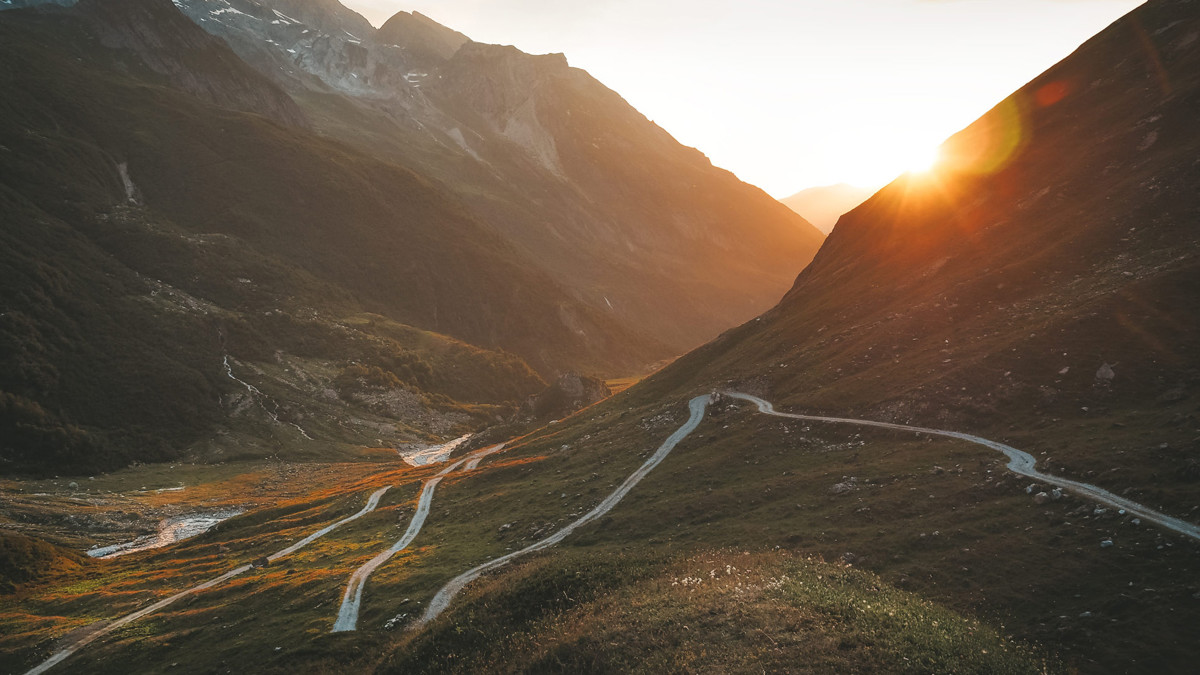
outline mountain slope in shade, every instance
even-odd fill
[[[237,53],[292,92],[320,132],[434,179],[458,196],[475,217],[534,259],[577,299],[681,352],[758,313],[776,302],[822,241],[819,231],[757,189],[712,165],[700,152],[683,146],[582,70],[571,68],[563,55],[529,55],[510,47],[480,44],[419,14],[399,13],[378,30],[365,35],[329,14],[306,23],[276,0],[238,0],[239,13],[225,11],[224,1],[180,0],[179,5],[198,25],[228,41]]]
[[[98,38],[116,26],[139,26],[139,39],[182,59],[194,41],[216,42],[182,17],[177,25],[194,35],[152,34],[158,23],[93,17],[86,3],[73,10],[0,12],[0,148],[5,310],[0,316],[3,447],[2,470],[88,471],[129,461],[170,459],[222,438],[215,430],[231,425],[250,440],[221,452],[269,454],[281,448],[309,455],[347,450],[345,445],[381,445],[479,424],[545,386],[527,362],[543,372],[631,370],[670,353],[565,293],[535,264],[474,219],[445,192],[412,172],[263,116],[214,107],[163,77],[129,49],[105,47]],[[102,11],[176,11],[168,2],[121,0]],[[242,73],[214,68],[205,75],[214,90],[236,89]]]
[[[77,14],[87,17],[103,46],[133,53],[144,66],[168,79],[172,85],[219,107],[258,113],[289,125],[306,126],[305,117],[295,102],[274,84],[249,67],[218,40],[192,26],[181,13],[166,0],[151,2],[144,0],[81,0],[75,5]]]
[[[827,234],[831,232],[840,217],[861,204],[873,194],[871,190],[844,183],[834,185],[810,188],[801,191],[780,201],[810,222],[820,230]]]

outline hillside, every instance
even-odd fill
[[[1033,454],[1043,472],[1093,484],[1192,523],[1200,519],[1200,418],[1195,390],[1200,381],[1200,240],[1196,229],[1199,139],[1194,124],[1200,102],[1200,15],[1193,3],[1164,0],[1149,3],[1109,28],[945,143],[943,164],[927,179],[903,176],[846,216],[779,306],[687,356],[625,394],[629,406],[677,401],[718,387],[757,393],[784,411],[962,431],[1006,443]],[[836,425],[768,423],[743,404],[727,431],[716,432],[703,453],[690,455],[687,484],[731,490],[725,458],[744,456],[767,465],[752,472],[780,498],[739,491],[765,518],[800,509],[782,522],[777,536],[834,557],[850,551],[869,568],[952,604],[994,616],[1018,636],[1059,644],[1084,671],[1105,672],[1118,660],[1134,672],[1178,669],[1195,657],[1190,634],[1196,624],[1195,542],[1148,525],[1122,511],[1078,497],[1044,503],[1031,497],[1054,486],[1010,475],[1000,454],[925,437]],[[690,513],[682,500],[660,498],[658,516],[667,522]],[[772,458],[774,448],[791,451],[792,459]],[[823,449],[814,436],[841,438]]]
[[[680,353],[774,305],[821,243],[822,234],[760,190],[713,166],[701,152],[684,146],[583,70],[569,67],[564,55],[529,55],[511,47],[480,44],[417,13],[400,12],[377,31],[365,28],[335,2],[312,5],[304,17],[291,11],[292,3],[275,0],[239,0],[237,12],[226,11],[226,3],[180,0],[182,10],[206,30],[225,39],[238,54],[291,92],[319,132],[435,180],[462,201],[473,217],[542,266],[571,296]]]
[[[3,100],[0,104],[0,198],[4,203],[4,357],[5,427],[21,439],[5,449],[6,470],[92,471],[131,460],[166,460],[204,443],[237,412],[239,383],[224,365],[229,355],[243,376],[248,368],[296,372],[277,383],[280,401],[266,403],[251,439],[273,439],[275,425],[296,438],[267,440],[266,447],[318,454],[328,444],[380,445],[463,426],[469,420],[447,400],[436,404],[423,394],[449,394],[465,404],[517,404],[544,384],[520,357],[547,375],[568,369],[630,371],[664,354],[653,342],[625,331],[600,312],[573,300],[534,264],[478,223],[445,192],[411,172],[263,116],[214,107],[208,103],[291,101],[162,0],[130,0],[44,12],[12,11],[0,14]],[[391,422],[366,415],[363,428],[348,432],[333,414],[350,393],[322,401],[338,373],[361,361],[390,375],[375,378],[377,386],[410,404],[403,412],[378,403],[375,412],[399,416]],[[443,336],[415,349],[353,318],[365,312]],[[463,356],[452,372],[429,375],[429,362],[446,360],[426,350],[439,341]],[[197,58],[210,65],[201,78],[180,80],[172,66]],[[288,425],[321,411],[316,445]],[[447,407],[454,425],[416,423],[430,405]],[[120,12],[148,9],[162,14],[155,21],[119,20]],[[271,453],[277,449],[238,449],[232,452]],[[286,110],[272,103],[264,114]],[[264,379],[253,384],[272,394]]]

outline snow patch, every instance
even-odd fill
[[[272,10],[276,16],[285,21],[290,23],[297,24],[301,22],[277,10]]]

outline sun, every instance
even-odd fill
[[[912,151],[912,154],[907,163],[907,172],[915,174],[926,174],[932,172],[940,162],[941,154],[939,147],[930,147],[926,148],[919,148]]]

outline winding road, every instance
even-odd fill
[[[675,446],[695,430],[703,419],[709,400],[708,394],[693,398],[689,403],[690,418],[667,439],[647,461],[632,474],[613,492],[588,513],[546,538],[527,547],[486,562],[456,577],[443,587],[430,602],[421,618],[413,624],[415,628],[421,626],[435,618],[445,609],[456,594],[469,583],[484,573],[502,566],[523,555],[550,547],[564,539],[578,528],[607,514],[614,507],[652,470],[662,462]]]
[[[1093,485],[1042,473],[1035,470],[1036,459],[1032,455],[1002,443],[965,433],[867,420],[814,416],[777,412],[771,402],[749,394],[726,391],[724,395],[754,403],[760,413],[774,416],[809,421],[856,425],[935,435],[963,440],[999,451],[1009,458],[1008,469],[1014,473],[1054,484],[1077,494],[1120,509],[1178,533],[1200,540],[1200,526],[1166,515]],[[591,512],[548,537],[525,548],[484,563],[454,578],[437,593],[420,619],[411,626],[416,629],[433,620],[447,608],[453,597],[467,585],[482,574],[500,567],[523,555],[547,548],[563,540],[575,530],[607,513],[629,493],[638,482],[664,459],[678,443],[698,427],[704,416],[710,396],[698,396],[689,402],[690,418],[666,440],[654,455]]]
[[[465,470],[474,470],[482,459],[503,449],[505,444],[499,444],[470,453],[425,481],[419,497],[418,506],[403,536],[388,549],[380,553],[355,571],[350,578],[345,591],[338,615],[331,632],[344,632],[356,630],[363,592],[368,577],[380,566],[389,560],[392,556],[408,547],[421,530],[429,513],[435,489],[444,477],[465,464]]]
[[[182,591],[142,609],[115,620],[102,628],[79,638],[66,647],[55,653],[45,661],[28,671],[25,675],[38,675],[45,672],[91,642],[106,636],[132,622],[165,608],[183,598],[218,585],[252,569],[252,565],[243,565],[211,580]],[[288,547],[267,557],[270,562],[295,552],[330,532],[375,510],[381,498],[391,485],[375,491],[368,499],[366,504],[359,512],[342,519],[311,534]]]
[[[983,446],[1001,452],[1009,458],[1007,468],[1014,473],[1050,483],[1077,494],[1125,511],[1138,517],[1194,539],[1200,540],[1200,526],[1167,515],[1093,485],[1040,472],[1035,469],[1036,459],[1030,454],[1007,445],[974,435],[958,432],[865,420],[794,414],[776,412],[772,403],[756,396],[737,392],[722,392],[729,396],[754,403],[763,414],[800,420],[865,426],[934,435],[958,439]]]
[[[772,403],[759,397],[739,392],[721,392],[727,396],[755,404],[761,414],[807,421],[862,426],[933,435],[967,441],[1002,453],[1010,459],[1006,467],[1014,473],[1056,485],[1076,494],[1119,509],[1175,532],[1200,540],[1200,526],[1167,515],[1093,485],[1042,473],[1035,469],[1036,459],[1030,454],[1002,443],[966,433],[867,420],[776,412]],[[412,628],[417,629],[438,617],[465,586],[486,572],[499,568],[520,557],[555,545],[583,526],[607,514],[630,493],[639,482],[663,461],[678,444],[696,429],[704,418],[711,395],[702,395],[689,400],[689,419],[667,438],[652,455],[615,490],[588,513],[547,537],[522,549],[485,562],[457,576],[440,589]],[[504,449],[504,443],[475,451],[461,458],[425,481],[418,500],[418,507],[404,535],[391,547],[373,558],[353,573],[347,586],[333,632],[352,631],[356,628],[364,587],[372,572],[396,554],[408,547],[419,533],[429,513],[435,489],[443,478],[461,467],[468,471],[475,470],[484,458]],[[78,639],[25,674],[36,675],[45,672],[84,646],[132,622],[158,611],[187,596],[213,587],[252,569],[250,565],[243,565],[216,578],[178,593],[116,620],[100,629]],[[360,511],[321,529],[290,546],[267,557],[270,562],[291,554],[337,528],[374,511],[389,485],[374,492]]]

